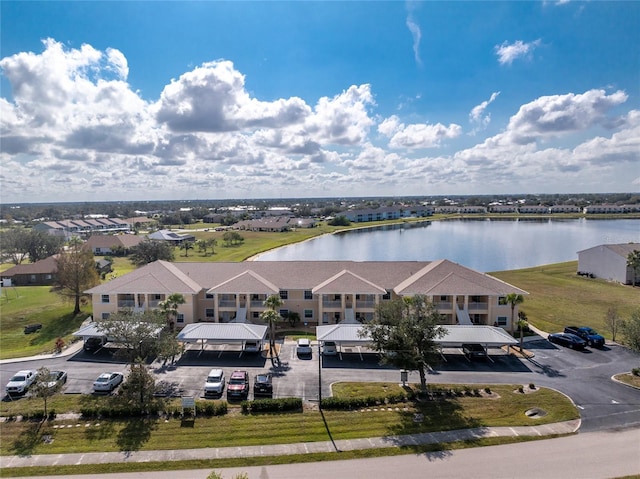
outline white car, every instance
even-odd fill
[[[209,373],[204,386],[204,391],[205,395],[222,395],[224,389],[225,383],[224,373],[222,369],[212,369]]]
[[[10,380],[6,386],[6,392],[8,395],[17,394],[24,394],[31,385],[32,385],[36,378],[36,372],[32,370],[21,370],[16,373]]]
[[[110,392],[114,390],[119,384],[121,384],[124,378],[123,374],[119,372],[107,372],[101,374],[96,380],[93,385],[94,392]]]
[[[307,338],[299,338],[297,342],[297,347],[296,351],[299,356],[303,356],[312,355],[312,349],[310,340]]]

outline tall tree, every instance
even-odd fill
[[[121,388],[118,401],[126,403],[130,408],[138,410],[142,414],[149,412],[149,407],[154,401],[155,379],[145,364],[142,361],[138,360],[131,365],[129,373]]]
[[[172,245],[164,241],[146,240],[131,248],[131,250],[129,258],[131,262],[137,266],[142,266],[158,260],[170,261],[174,261],[174,253]]]
[[[123,359],[132,364],[138,360],[142,360],[157,353],[159,338],[166,324],[164,316],[156,311],[146,311],[141,313],[121,312],[115,313],[104,319],[100,318],[95,320],[98,331],[120,345],[117,354]]]
[[[273,365],[274,359],[274,352],[276,352],[276,356],[278,356],[275,345],[275,333],[276,327],[281,318],[278,309],[282,306],[283,302],[279,295],[275,294],[266,298],[264,305],[267,309],[260,314],[261,320],[267,323],[269,332],[269,356]]]
[[[160,311],[164,314],[167,319],[167,323],[170,327],[171,330],[173,330],[178,313],[179,306],[186,303],[186,301],[183,295],[179,293],[174,293],[169,295],[166,299],[158,304]]]
[[[50,235],[44,232],[40,231],[31,230],[27,236],[28,243],[27,241],[26,249],[31,262],[35,262],[49,257],[58,252],[64,241],[61,237]]]
[[[510,293],[505,296],[506,303],[510,305],[511,310],[510,332],[513,336],[515,328],[515,310],[516,306],[523,303],[524,299],[523,295],[515,293]]]
[[[50,370],[43,366],[37,370],[35,381],[30,388],[30,392],[36,397],[43,399],[44,405],[44,417],[47,418],[48,414],[48,399],[54,395],[61,387],[60,383],[54,385],[50,388],[51,377]]]
[[[371,322],[363,324],[362,335],[370,337],[374,349],[382,354],[382,362],[411,371],[417,371],[420,376],[421,390],[424,394],[427,390],[426,375],[431,366],[436,363],[439,357],[439,349],[436,340],[444,336],[446,331],[440,324],[441,316],[434,305],[424,295],[416,295],[377,304],[375,317]]]
[[[635,286],[637,283],[640,276],[640,250],[634,250],[628,254],[627,259],[627,266],[632,268],[633,274],[633,280],[632,284]]]
[[[185,257],[188,257],[188,252],[189,250],[194,248],[194,242],[190,241],[183,241],[180,246],[180,249],[184,249],[185,251]]]
[[[99,284],[100,280],[96,270],[94,258],[90,248],[85,245],[78,239],[72,239],[66,248],[60,251],[56,259],[56,283],[58,287],[57,292],[64,297],[72,299],[75,304],[73,314],[76,315],[81,312],[80,304],[80,300],[84,295],[84,291]]]
[[[605,326],[607,330],[611,333],[612,337],[612,341],[616,342],[616,337],[619,330],[622,325],[623,321],[618,315],[617,311],[615,307],[609,307],[606,314],[604,321]]]

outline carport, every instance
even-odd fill
[[[104,331],[100,327],[100,323],[92,322],[78,330],[73,333],[74,336],[81,337],[85,341],[90,338],[106,338],[106,342],[110,342],[117,343],[119,339],[113,338],[107,336]],[[162,327],[158,327],[155,331],[155,335],[158,336],[162,330]],[[130,327],[134,327],[137,322],[132,322]]]
[[[481,344],[485,349],[490,347],[499,348],[503,346],[510,346],[518,344],[518,341],[501,328],[483,325],[442,325],[446,332],[445,336],[435,341],[443,348],[461,348],[463,344]],[[335,342],[340,353],[342,345],[367,346],[371,341],[367,335],[361,336],[363,329],[361,324],[348,324],[326,325],[316,327],[316,335],[319,342],[331,341]]]
[[[243,349],[248,341],[257,342],[261,343],[265,340],[268,328],[266,325],[259,325],[248,323],[234,323],[197,323],[188,325],[179,332],[177,336],[178,341],[195,344],[201,343],[201,354],[204,350],[204,346],[208,343],[217,344],[241,344]]]

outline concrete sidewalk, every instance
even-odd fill
[[[83,341],[79,340],[66,347],[59,353],[54,353],[44,354],[26,357],[11,358],[7,359],[0,360],[0,365],[20,362],[40,360],[52,359],[70,356],[78,352],[82,349],[83,345]]]
[[[314,453],[325,453],[382,448],[433,444],[493,437],[546,436],[560,434],[568,434],[576,432],[580,426],[580,419],[570,421],[534,426],[478,428],[397,436],[303,443],[233,447],[169,450],[81,453],[20,456],[1,456],[1,468],[16,467],[92,464],[148,462],[260,457]]]

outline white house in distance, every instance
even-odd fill
[[[630,253],[634,251],[640,251],[640,243],[628,243],[624,244],[603,244],[583,250],[578,252],[578,273],[585,274],[591,274],[598,278],[604,279],[610,281],[615,281],[624,284],[632,284],[634,280],[634,272],[632,268],[627,265],[627,259]],[[639,276],[636,281],[640,280]]]
[[[433,302],[442,316],[442,324],[481,325],[510,327],[511,307],[504,298],[511,293],[527,295],[525,291],[491,276],[446,260],[431,261],[366,262],[344,261],[307,261],[208,263],[176,263],[157,261],[88,290],[92,297],[94,317],[105,319],[117,311],[141,312],[154,309],[171,294],[181,293],[187,301],[178,307],[177,329],[199,322],[221,323],[242,322],[261,324],[260,313],[265,310],[264,301],[269,295],[279,295],[283,302],[279,312],[284,317],[290,312],[298,312],[301,322],[309,326],[359,322],[371,320],[379,303],[404,296],[425,295]]]

